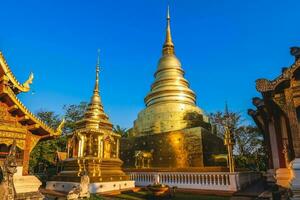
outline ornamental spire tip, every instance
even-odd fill
[[[99,78],[100,64],[100,49],[98,49],[97,61],[96,68],[96,79],[95,83],[94,94],[99,93]]]
[[[168,4],[167,11],[167,21],[166,36],[165,41],[163,47],[163,55],[174,55],[174,46],[171,35],[170,20],[170,11],[169,6]]]

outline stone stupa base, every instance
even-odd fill
[[[121,168],[122,162],[120,159],[107,159],[97,160],[86,158],[84,164],[84,168],[87,172],[89,176],[90,181],[89,185],[89,189],[90,193],[105,193],[115,191],[119,191],[130,190],[135,187],[135,182],[130,180],[128,175],[125,174]],[[80,180],[81,178],[79,174],[80,169],[84,171],[82,168],[81,162],[76,159],[69,159],[64,161],[64,165],[65,169],[56,176],[46,183],[46,190],[52,190],[62,192],[68,192],[75,187],[80,185]]]

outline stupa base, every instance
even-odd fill
[[[130,190],[135,188],[135,181],[127,180],[126,181],[122,181],[102,182],[94,182],[89,184],[89,192],[94,194],[97,193],[104,193],[116,191],[123,191]],[[72,188],[80,185],[80,183],[76,182],[72,182],[54,181],[48,181],[46,185],[46,189],[56,191],[68,193]]]

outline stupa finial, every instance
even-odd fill
[[[98,49],[97,63],[96,66],[96,76],[95,85],[92,98],[91,99],[91,104],[97,104],[101,102],[100,96],[99,93],[99,79],[100,63],[100,50]]]
[[[167,7],[167,20],[170,20],[170,13],[169,4]]]
[[[98,49],[97,61],[96,68],[96,79],[95,84],[94,93],[99,93],[99,78],[100,64],[100,49]]]
[[[229,112],[228,103],[229,102],[225,101],[225,105],[224,114],[227,116],[229,116]]]
[[[86,127],[97,129],[99,129],[99,126],[104,126],[110,130],[112,126],[108,118],[103,109],[103,107],[101,99],[99,92],[99,81],[100,61],[100,51],[98,48],[98,52],[96,66],[96,77],[94,91],[85,113],[83,119],[77,122],[77,124],[79,128]],[[99,124],[102,119],[102,125]]]
[[[163,46],[163,55],[174,55],[174,45],[172,40],[170,24],[170,11],[169,6],[168,4],[167,11],[167,20],[166,35],[165,42]]]

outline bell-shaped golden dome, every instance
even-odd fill
[[[156,72],[154,76],[155,76],[155,81],[152,85],[150,93],[146,96],[145,100],[146,106],[150,106],[157,103],[170,102],[180,102],[195,105],[196,98],[195,94],[189,87],[189,83],[184,77],[184,72],[181,67],[181,63],[175,55],[174,44],[172,40],[170,26],[170,17],[169,10],[168,8],[167,19],[166,38],[163,47],[163,54],[158,63],[158,67]]]
[[[185,128],[197,126],[204,126],[208,127],[208,118],[204,115],[202,110],[196,106],[196,95],[189,87],[189,83],[184,77],[184,73],[179,60],[175,55],[174,44],[172,40],[170,26],[170,19],[169,10],[168,8],[167,19],[166,38],[163,46],[162,55],[158,63],[157,71],[154,73],[155,80],[151,87],[150,91],[145,98],[146,109],[142,110],[139,114],[137,119],[134,124],[134,135],[141,135],[159,133],[183,129]]]

